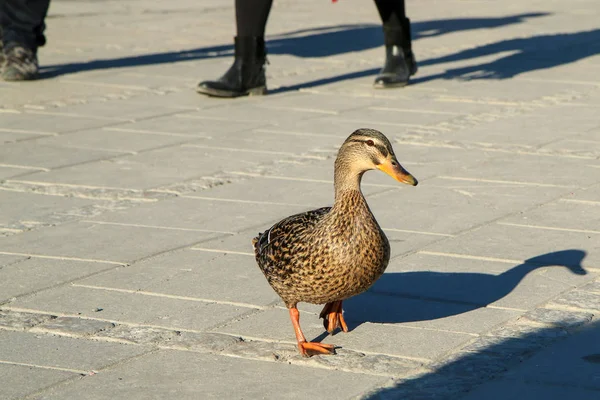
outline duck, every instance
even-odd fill
[[[283,219],[252,239],[256,262],[270,285],[283,301],[289,312],[300,354],[305,357],[335,354],[335,345],[307,341],[301,329],[297,303],[325,304],[319,316],[323,320],[324,327],[331,335],[337,328],[348,333],[348,327],[343,315],[342,302],[369,289],[384,272],[390,259],[390,243],[373,215],[361,190],[361,180],[366,171],[378,169],[401,183],[416,186],[419,182],[398,161],[390,142],[384,134],[374,129],[362,128],[351,133],[340,147],[334,165],[334,201],[332,207],[324,207],[290,216]]]

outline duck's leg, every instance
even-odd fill
[[[290,316],[294,329],[297,340],[300,353],[305,357],[309,357],[316,354],[335,354],[334,350],[335,346],[330,344],[326,344],[313,342],[307,342],[301,330],[299,323],[299,312],[296,307],[290,307],[289,310]]]
[[[329,333],[333,333],[334,330],[339,327],[345,332],[348,332],[348,328],[343,316],[342,309],[342,301],[335,301],[326,304],[320,314],[320,318],[323,318],[323,323],[324,327]]]

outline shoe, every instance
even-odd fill
[[[31,49],[18,44],[10,44],[4,47],[4,55],[5,59],[1,74],[2,78],[6,81],[18,81],[31,80],[37,78],[39,69],[37,57],[37,49]]]
[[[385,24],[383,25],[386,53],[386,60],[384,66],[376,78],[374,84],[374,88],[393,88],[406,86],[409,81],[409,77],[413,75],[417,72],[416,60],[412,51],[410,27],[410,20],[407,18],[402,18],[399,24],[395,23]]]
[[[263,37],[235,37],[235,56],[234,63],[222,77],[215,81],[204,81],[198,84],[196,92],[210,96],[226,98],[231,98],[249,95],[262,95],[266,94],[266,77],[264,65],[267,61],[265,43]]]

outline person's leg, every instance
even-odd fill
[[[222,77],[215,81],[206,81],[199,83],[197,89],[198,93],[219,97],[236,97],[248,95],[263,95],[266,91],[266,77],[264,67],[266,60],[266,51],[264,39],[264,33],[268,17],[272,4],[272,0],[235,0],[237,36],[235,38],[235,59],[233,64],[230,68]]]
[[[237,37],[264,37],[265,29],[273,0],[235,0]]]
[[[2,33],[3,50],[5,57],[5,63],[1,73],[4,80],[23,80],[36,78],[38,72],[37,53],[37,48],[45,44],[45,38],[43,33],[45,28],[44,20],[48,10],[50,0],[0,0],[0,25]]]
[[[380,88],[398,87],[405,86],[408,82],[410,76],[416,73],[417,69],[416,62],[412,51],[410,21],[406,16],[404,0],[374,0],[381,18],[383,27],[386,52],[386,61],[384,66],[380,73],[375,80],[375,87]]]

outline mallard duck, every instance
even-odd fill
[[[360,188],[361,178],[366,171],[376,169],[383,171],[402,183],[417,186],[417,180],[399,164],[389,140],[380,132],[372,129],[358,129],[349,136],[342,145],[336,158],[334,176],[335,199],[332,207],[324,207],[285,218],[253,239],[256,261],[270,284],[287,306],[294,329],[300,353],[306,357],[316,354],[334,354],[335,345],[312,342],[307,342],[300,327],[297,303],[302,302],[325,305],[320,315],[326,330],[331,333],[338,328],[348,331],[342,312],[342,301],[365,291],[384,273],[390,258],[390,244],[369,208]]]

